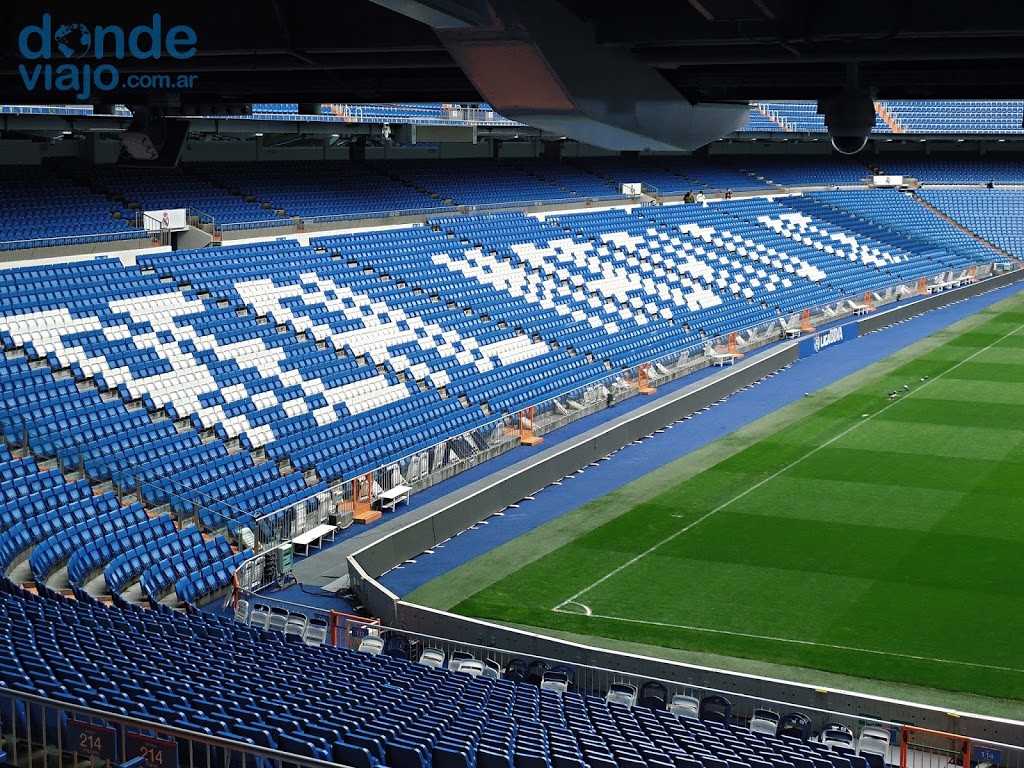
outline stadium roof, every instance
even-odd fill
[[[561,5],[586,24],[599,46],[621,50],[661,72],[680,92],[694,100],[817,99],[846,83],[848,63],[859,63],[861,84],[878,88],[878,98],[1014,98],[1024,94],[1024,5],[1018,3],[893,0],[864,0],[850,3],[821,0],[647,0],[638,4],[592,0],[535,0],[546,9]],[[6,103],[41,103],[76,100],[73,94],[27,92],[18,67],[26,62],[18,47],[19,32],[48,12],[55,28],[66,23],[132,26],[149,23],[154,12],[161,13],[165,29],[176,24],[190,25],[197,32],[196,56],[184,62],[165,57],[130,67],[133,71],[199,74],[192,89],[174,92],[120,88],[116,102],[152,101],[198,103],[302,102],[485,101],[428,24],[384,6],[390,4],[436,23],[439,13],[472,21],[487,11],[479,0],[422,0],[415,2],[348,0],[344,2],[261,0],[251,2],[87,3],[56,0],[46,4],[5,4],[3,60],[0,66],[0,100]]]
[[[693,149],[742,127],[750,99],[814,99],[824,106],[832,135],[864,136],[875,121],[870,99],[1010,98],[1024,93],[1024,4],[876,0],[848,3],[819,0],[650,0],[634,5],[598,0],[394,0],[207,2],[81,4],[58,0],[43,7],[26,5],[5,7],[6,42],[0,65],[0,103],[125,103],[135,109],[149,105],[158,116],[232,113],[254,102],[298,102],[301,111],[319,115],[321,102],[488,102],[501,114],[530,126],[613,149]],[[141,27],[142,50],[100,56],[99,40],[113,46],[119,30],[126,42]],[[170,30],[187,26],[185,57],[168,55]],[[146,30],[158,27],[164,55],[154,58]],[[81,87],[59,86],[62,68],[84,81]],[[104,91],[96,71],[103,65],[113,86]]]

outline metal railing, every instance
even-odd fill
[[[5,687],[0,690],[0,719],[6,763],[23,768],[40,765],[46,768],[79,768],[83,765],[137,765],[141,768],[209,768],[216,765],[249,768],[283,765],[298,768],[338,768],[336,763],[257,745],[242,737],[235,739],[77,703],[68,702]],[[607,681],[641,685],[646,682],[662,683],[670,693],[694,696],[725,695],[731,705],[731,722],[742,727],[748,723],[755,709],[769,709],[783,714],[794,710],[792,705],[769,698],[750,698],[667,680],[637,677],[575,664],[576,690],[600,693],[607,689]],[[414,633],[398,632],[417,646],[465,652],[481,659],[491,658],[502,667],[517,654]],[[857,733],[863,725],[879,726],[897,734],[903,726],[899,722],[867,716],[855,716],[803,705],[797,709],[818,723],[839,722]],[[972,739],[973,749],[984,748],[986,756],[999,759],[988,764],[1002,768],[1024,768],[1024,747],[980,739]],[[886,762],[898,766],[899,739],[893,739],[894,752]],[[559,661],[538,659],[554,667]]]
[[[129,229],[105,232],[48,237],[40,237],[6,240],[0,241],[0,251],[17,250],[51,247],[72,246],[90,243],[102,243],[123,240],[139,239],[143,240],[148,238],[149,234],[141,229]]]
[[[371,114],[391,105],[344,104],[334,103],[328,105],[334,118],[340,118],[346,122],[361,123],[374,123],[404,125],[409,124],[455,126],[502,126],[515,127],[523,125],[500,115],[493,110],[452,105],[438,107],[434,114],[416,114],[396,112],[392,114]]]
[[[0,720],[3,726],[3,745],[0,752],[6,751],[8,764],[21,767],[66,768],[124,764],[141,759],[140,768],[209,768],[220,765],[235,768],[262,768],[285,765],[301,768],[337,768],[339,764],[255,745],[249,740],[236,740],[78,704],[60,701],[26,692],[2,687],[0,691]]]
[[[315,493],[299,502],[262,515],[253,520],[254,550],[259,553],[265,552],[293,539],[303,533],[328,523],[346,497],[345,486]]]
[[[262,228],[291,227],[297,232],[305,231],[307,226],[356,221],[367,219],[392,219],[419,216],[432,216],[442,214],[471,214],[487,211],[509,209],[541,209],[546,206],[579,205],[589,206],[595,203],[628,201],[630,197],[620,194],[614,194],[606,196],[570,197],[545,200],[525,200],[483,204],[462,205],[456,204],[420,208],[324,214],[305,216],[288,216],[256,221],[230,222],[218,224],[218,229],[223,232]]]

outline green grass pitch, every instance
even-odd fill
[[[1006,699],[1024,700],[1024,298],[1020,294],[932,339],[929,350],[889,365],[839,396],[803,399],[801,416],[688,478],[644,484],[640,481],[584,507],[601,523],[558,528],[563,543],[542,556],[526,553],[514,567],[506,561],[489,584],[455,605],[456,612],[483,618],[586,635],[717,654]],[[908,384],[911,390],[892,402],[887,393]]]

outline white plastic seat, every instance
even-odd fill
[[[273,630],[284,631],[287,625],[290,615],[288,611],[282,608],[276,607],[270,608],[270,616],[267,628]]]
[[[292,636],[303,637],[305,633],[308,623],[307,617],[303,614],[291,614],[285,626],[284,633]]]
[[[669,706],[669,710],[675,717],[690,719],[699,719],[699,699],[692,696],[677,694],[672,697]]]
[[[248,624],[250,616],[250,606],[249,602],[243,599],[239,599],[236,605],[234,613],[234,620],[239,623],[243,624]]]
[[[249,622],[251,626],[263,629],[268,629],[270,625],[271,613],[268,606],[260,604],[253,605],[249,615]]]
[[[605,698],[608,703],[619,704],[628,707],[635,706],[637,697],[637,687],[627,683],[612,683],[607,692]]]
[[[443,667],[447,658],[445,652],[436,648],[425,648],[421,654],[418,663],[433,668],[439,668]]]
[[[484,662],[476,659],[467,659],[461,661],[457,671],[468,675],[475,678],[483,675],[485,668]]]
[[[368,635],[361,640],[358,649],[359,651],[373,655],[378,655],[382,653],[384,648],[384,640],[378,636],[372,635]]]

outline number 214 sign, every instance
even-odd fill
[[[125,760],[131,760],[137,758],[142,758],[145,768],[175,768],[178,762],[177,751],[177,744],[173,741],[167,740],[131,733],[125,733]]]
[[[116,762],[116,733],[114,729],[109,727],[75,720],[68,720],[68,729],[73,751],[81,755],[95,758],[101,761]]]

